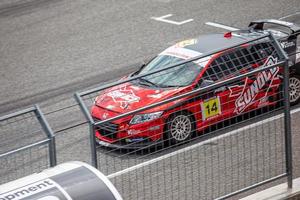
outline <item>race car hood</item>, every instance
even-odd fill
[[[182,92],[187,89],[187,87],[163,88],[152,88],[135,85],[127,83],[122,85],[114,87],[102,92],[95,100],[96,105],[105,109],[120,113],[125,113],[158,102],[176,95],[177,94]],[[150,109],[151,111],[159,109],[164,109],[162,107],[165,107],[169,105],[164,105],[159,108]],[[171,103],[173,104],[178,102],[178,101]]]

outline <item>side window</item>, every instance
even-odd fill
[[[255,62],[259,62],[261,61],[264,56],[265,58],[266,53],[261,46],[261,44],[257,44],[250,47],[250,53],[251,53],[253,57]]]
[[[238,72],[239,67],[238,67],[240,64],[237,59],[233,52],[229,53],[226,53],[219,57],[214,60],[210,65],[204,74],[203,78],[207,80],[215,81],[223,79],[226,77],[232,76]]]
[[[236,65],[238,61],[241,64],[238,66],[238,70],[242,69],[248,71],[246,70],[251,70],[258,66],[260,66],[264,63],[268,56],[272,55],[277,56],[273,54],[276,53],[276,52],[273,45],[269,42],[262,42],[264,43],[260,43],[254,44],[246,48],[241,48],[237,50],[234,53],[237,57]]]
[[[218,64],[220,68],[222,73],[222,77],[219,78],[222,78],[228,76],[231,74],[231,70],[230,69],[232,64],[231,63],[230,59],[227,54],[225,54],[220,57],[216,59],[216,63]]]
[[[279,56],[277,51],[276,51],[273,43],[269,41],[265,42],[263,42],[255,44],[256,45],[251,46],[250,51],[251,54],[253,55],[255,63],[256,64],[260,66],[263,65],[263,64],[269,56],[277,57]]]
[[[259,43],[249,45],[246,47],[241,47],[226,53],[215,59],[210,65],[204,74],[203,79],[214,81],[222,80],[227,77],[230,77],[238,75],[243,71],[245,72],[253,69],[258,66],[260,66],[264,63],[268,56],[273,55],[274,57],[276,52],[272,43],[264,41]],[[299,55],[299,62],[300,60],[300,53]],[[299,39],[298,40],[300,43]]]
[[[255,63],[255,59],[254,58],[250,51],[246,48],[244,48],[240,51],[242,51],[242,53],[245,57],[248,65],[253,64]]]
[[[204,79],[212,81],[217,81],[219,78],[220,70],[217,65],[215,59],[210,65],[205,72],[203,76],[203,80]]]
[[[246,69],[248,65],[249,65],[247,60],[246,59],[246,58],[242,52],[241,49],[237,49],[235,52],[236,57],[237,55],[237,60],[239,61],[240,65],[238,67],[239,70]]]
[[[215,68],[217,67],[221,70],[220,71],[218,75],[220,79],[221,78],[227,75],[228,74],[228,70],[224,62],[222,57],[217,58],[215,61],[215,65],[217,66],[214,66]]]

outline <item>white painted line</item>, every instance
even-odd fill
[[[233,27],[232,27],[225,25],[213,22],[207,22],[204,24],[215,27],[220,28],[231,31],[235,31],[240,30],[240,29]]]
[[[154,20],[163,22],[172,24],[177,25],[182,25],[186,23],[194,21],[192,20],[194,19],[190,19],[183,21],[179,22],[171,20],[165,19],[174,15],[172,14],[168,14],[160,17],[151,17],[151,19],[155,19]]]
[[[281,20],[282,20],[289,17],[293,17],[292,16],[300,14],[300,11],[298,12],[284,16],[278,19]]]
[[[106,177],[111,178],[113,178],[127,173],[152,164],[171,157],[178,154],[191,150],[195,148],[206,144],[211,143],[222,138],[229,137],[227,136],[233,135],[245,130],[256,127],[257,126],[280,118],[283,117],[283,114],[279,114],[277,115],[263,120],[246,126],[240,128],[229,132],[219,136],[200,142],[191,146],[186,147],[165,155],[156,158],[139,164],[125,169],[111,174]],[[291,111],[291,115],[295,113],[300,112],[300,107]]]

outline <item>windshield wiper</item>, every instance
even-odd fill
[[[151,86],[160,87],[160,86],[148,80],[143,78],[139,78],[138,80],[140,80],[140,84],[146,85],[147,86]],[[148,84],[145,84],[146,83]]]
[[[165,88],[178,87],[184,87],[187,85],[160,85],[160,87]]]

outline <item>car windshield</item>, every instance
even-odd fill
[[[146,76],[140,79],[141,82],[147,82],[147,84],[151,84],[158,87],[175,87],[186,86],[192,83],[203,68],[199,65],[194,62],[190,62],[183,64],[170,69],[164,70],[158,73],[153,74],[148,76]],[[150,62],[145,66],[142,69],[137,75],[141,75],[146,74],[152,71],[155,71],[179,62],[185,60],[180,58],[172,56],[166,55],[159,55]]]

